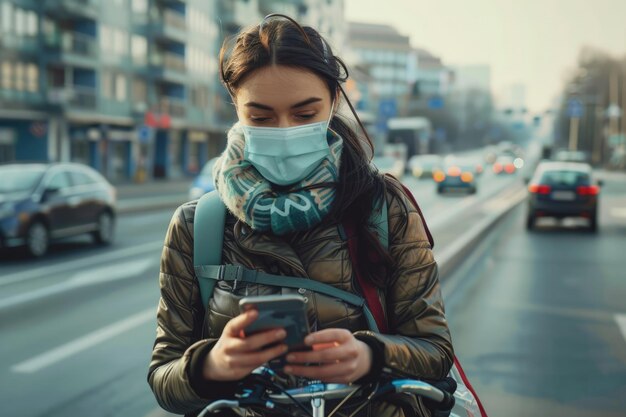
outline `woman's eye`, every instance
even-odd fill
[[[259,123],[261,123],[270,120],[270,118],[268,117],[255,117],[253,116],[249,118],[254,122]]]
[[[310,119],[314,117],[315,117],[315,113],[310,113],[312,114],[301,114],[297,115],[298,118],[303,119]]]

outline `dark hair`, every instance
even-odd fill
[[[388,188],[397,199],[401,192],[396,184],[370,167],[370,158],[362,144],[366,143],[373,155],[373,144],[341,86],[348,78],[348,70],[342,60],[333,54],[329,45],[315,29],[302,26],[288,16],[275,14],[266,17],[261,24],[242,30],[234,39],[234,46],[226,39],[220,52],[220,73],[222,82],[231,95],[235,97],[237,89],[246,77],[256,70],[271,65],[281,65],[309,70],[326,82],[332,99],[342,93],[364,135],[359,136],[346,120],[337,115],[333,116],[329,127],[343,138],[344,144],[342,153],[339,183],[332,185],[336,187],[336,197],[330,212],[325,221],[334,224],[341,224],[348,220],[352,222],[358,239],[358,260],[353,260],[366,279],[381,287],[385,285],[392,259],[371,231],[370,218],[375,202],[382,202]]]

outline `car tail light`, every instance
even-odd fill
[[[494,173],[499,174],[503,169],[502,164],[498,163],[496,163],[493,165],[493,169]]]
[[[433,174],[433,178],[437,183],[441,182],[446,179],[444,178],[446,177],[444,173],[441,171],[435,171]]]
[[[448,175],[453,176],[460,176],[461,174],[461,170],[459,167],[453,166],[448,169]]]
[[[551,188],[549,185],[535,184],[530,184],[528,188],[529,192],[535,194],[541,194],[543,195],[548,194],[551,192]]]
[[[599,193],[599,188],[600,187],[591,185],[592,186],[581,186],[577,187],[577,194],[583,196],[587,196],[598,195]]]
[[[505,168],[505,171],[510,174],[515,172],[515,168],[514,164],[507,164]]]
[[[461,174],[461,179],[462,181],[467,183],[472,181],[473,180],[473,176],[472,173],[468,172],[465,172]]]

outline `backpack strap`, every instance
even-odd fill
[[[221,200],[217,191],[213,191],[206,194],[199,199],[196,209],[194,219],[194,251],[193,255],[195,267],[202,265],[217,265],[221,264],[223,241],[224,233],[223,233],[226,215],[226,208]],[[216,281],[212,279],[207,279],[197,274],[200,294],[205,310],[211,297]]]
[[[327,284],[306,278],[275,275],[235,265],[195,265],[195,272],[200,281],[209,281],[213,283],[213,288],[217,281],[227,281],[234,282],[233,287],[236,283],[241,282],[297,289],[305,289],[339,299],[349,304],[363,309],[369,328],[374,331],[378,331],[377,323],[364,298],[350,292],[342,290]]]

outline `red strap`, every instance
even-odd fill
[[[374,284],[364,278],[360,271],[358,260],[358,241],[353,222],[348,221],[344,225],[344,229],[347,235],[348,248],[353,267],[357,280],[367,304],[377,324],[380,333],[387,333],[388,331],[387,321],[385,317],[383,308],[379,298],[377,289]]]
[[[456,355],[454,358],[454,362],[464,384],[473,395],[477,403],[481,413],[481,417],[488,417],[486,412],[479,398],[471,384],[468,379]]]

